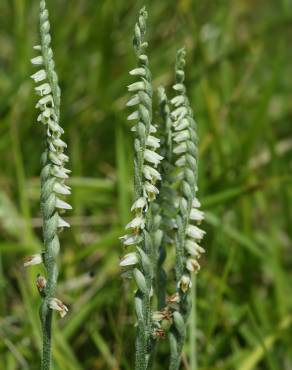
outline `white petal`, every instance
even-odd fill
[[[43,70],[40,70],[31,76],[31,77],[36,83],[39,82],[40,82],[46,79],[47,77],[46,71],[42,69]]]
[[[182,119],[178,121],[177,120],[175,126],[174,124],[175,131],[178,131],[183,130],[189,127],[189,121],[185,118]]]
[[[56,208],[70,210],[72,209],[72,206],[64,201],[58,198],[56,200]]]
[[[131,70],[129,73],[129,74],[134,76],[138,75],[141,76],[145,76],[146,74],[146,72],[144,68],[138,68]]]
[[[59,182],[55,182],[53,190],[57,193],[63,195],[67,195],[71,194],[70,187],[66,186],[68,185],[60,184]]]
[[[190,135],[188,131],[189,130],[182,130],[184,131],[180,131],[174,134],[174,140],[177,144],[178,143],[188,140],[186,139],[189,139]]]
[[[173,87],[174,90],[179,91],[184,91],[185,90],[185,86],[182,84],[175,84]]]
[[[143,171],[144,175],[147,180],[161,180],[161,176],[159,172],[154,168],[150,166],[146,165],[144,165]]]
[[[190,214],[190,219],[195,221],[199,221],[199,222],[203,220],[204,218],[204,212],[201,211],[196,208],[192,208]]]
[[[137,253],[133,252],[131,253],[129,253],[122,257],[121,262],[120,260],[120,265],[121,267],[125,267],[129,266],[136,265],[139,261]]]
[[[141,209],[145,208],[147,204],[147,200],[143,197],[141,197],[137,199],[134,203],[131,208],[131,211],[134,211],[136,209]]]
[[[136,244],[136,243],[140,241],[139,240],[138,236],[133,234],[129,234],[131,235],[125,235],[119,238],[125,246],[128,246]]]
[[[192,203],[192,207],[197,208],[201,207],[201,205],[200,201],[196,198],[194,198]]]
[[[128,87],[128,91],[132,92],[136,91],[140,91],[145,89],[145,85],[144,82],[140,81],[129,85]]]
[[[36,90],[37,94],[42,95],[40,96],[46,95],[51,93],[51,88],[49,84],[47,83],[45,83],[39,86],[35,87],[35,92]]]
[[[47,95],[43,97],[38,101],[37,105],[36,103],[36,108],[41,108],[39,109],[45,110],[47,108],[47,104],[51,104],[49,105],[54,106],[53,98],[52,95]]]
[[[34,265],[41,264],[42,262],[42,256],[40,254],[36,254],[31,256],[30,256],[25,259],[24,262],[24,267],[26,267]]]
[[[140,100],[138,95],[135,95],[128,101],[127,106],[131,107],[132,106],[139,104]]]
[[[177,106],[181,105],[185,103],[185,97],[183,95],[179,95],[179,96],[174,97],[171,101],[172,104],[176,106]]]
[[[155,164],[153,165],[158,165],[163,158],[162,156],[161,156],[157,153],[148,149],[147,148],[144,152],[144,156],[145,160],[149,162]]]
[[[187,151],[187,147],[186,143],[182,143],[174,147],[173,152],[176,154],[181,154],[186,152]]]
[[[144,229],[145,225],[145,221],[143,217],[139,216],[137,217],[135,217],[131,222],[126,225],[125,229],[133,228],[136,229],[134,228],[139,228]]]
[[[181,279],[178,284],[178,287],[185,293],[191,288],[192,284],[190,277],[187,275],[183,275],[181,278]]]
[[[198,272],[200,270],[200,266],[197,260],[193,259],[188,259],[186,263],[186,268],[191,272]]]
[[[184,167],[186,163],[186,158],[184,155],[180,157],[175,163],[176,166],[180,167]]]
[[[64,220],[64,219],[59,216],[58,223],[58,227],[62,228],[64,227],[68,227],[69,229],[70,225],[70,224]]]
[[[187,233],[190,237],[195,239],[200,240],[203,238],[206,233],[204,230],[202,230],[196,226],[192,225],[188,225],[187,229]]]
[[[147,146],[149,146],[155,148],[159,148],[160,146],[160,139],[157,138],[153,136],[149,135],[146,142]]]
[[[61,317],[63,317],[67,314],[68,310],[67,306],[65,306],[63,302],[56,298],[51,298],[49,302],[49,307],[54,310],[57,310],[60,314]]]
[[[152,184],[148,182],[146,182],[144,186],[144,188],[146,192],[147,193],[154,194],[158,194],[159,192],[159,190]]]
[[[127,120],[134,120],[139,119],[139,113],[138,111],[134,111],[134,112],[130,114],[127,118]]]
[[[205,253],[205,249],[203,248],[198,244],[194,241],[189,239],[186,242],[185,247],[187,251],[190,255],[194,257],[198,257],[202,254]]]
[[[59,157],[62,162],[68,162],[69,161],[69,157],[63,153],[61,153],[60,152]]]
[[[38,56],[36,57],[32,59],[31,58],[31,63],[34,65],[42,65],[43,63],[43,58],[42,56]]]
[[[52,174],[57,177],[61,179],[66,179],[70,176],[67,175],[67,171],[69,171],[70,173],[70,171],[58,166],[54,166],[52,170]]]
[[[178,118],[180,119],[186,116],[188,112],[187,108],[183,106],[182,107],[176,108],[171,114],[171,115],[174,119],[178,119]]]

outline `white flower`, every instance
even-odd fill
[[[125,229],[133,228],[134,229],[138,228],[139,229],[144,229],[145,225],[145,219],[143,217],[139,216],[136,217],[130,222],[126,225]]]
[[[64,220],[64,219],[59,216],[58,219],[58,227],[62,228],[64,227],[68,227],[69,229],[70,225],[70,224]]]
[[[51,171],[54,176],[59,178],[62,179],[67,179],[69,177],[68,175],[71,171],[61,167],[57,166],[53,166],[52,170]]]
[[[171,102],[174,106],[178,106],[183,104],[185,101],[185,97],[182,95],[178,95],[180,96],[175,96],[171,101]]]
[[[133,245],[139,242],[139,238],[138,236],[133,234],[128,234],[130,235],[125,235],[119,238],[125,246]]]
[[[58,183],[60,182],[55,182],[53,189],[54,191],[55,192],[62,195],[67,195],[71,194],[70,187],[64,184]]]
[[[175,131],[178,131],[183,130],[189,127],[189,121],[185,118],[184,118],[179,121],[177,121],[174,128],[175,128]]]
[[[174,119],[181,119],[187,115],[188,111],[186,107],[185,106],[181,106],[183,107],[180,107],[174,110],[171,114]]]
[[[152,184],[148,182],[146,182],[144,186],[144,188],[147,194],[158,194],[159,192],[159,190]]]
[[[160,146],[160,139],[157,138],[153,136],[149,135],[146,142],[147,146],[149,146],[155,148],[159,148]]]
[[[40,70],[31,76],[32,79],[37,83],[42,81],[46,79],[47,77],[46,71],[42,69],[43,70]]]
[[[67,306],[60,300],[56,298],[51,298],[49,302],[49,306],[50,308],[59,312],[62,318],[67,314],[68,310]]]
[[[68,210],[71,210],[72,208],[72,206],[64,201],[58,198],[56,200],[56,208]]]
[[[152,133],[156,133],[157,131],[156,127],[154,125],[150,124],[150,127],[149,132]]]
[[[147,205],[147,200],[143,197],[141,197],[137,199],[134,203],[131,208],[131,211],[133,211],[137,209],[144,209]]]
[[[60,153],[59,155],[59,159],[63,162],[68,162],[69,161],[69,157],[63,153]]]
[[[127,120],[134,120],[139,119],[139,113],[138,111],[134,111],[134,112],[130,114],[127,118]]]
[[[178,284],[178,287],[185,293],[191,288],[192,284],[190,277],[187,275],[183,275],[181,278],[181,279]]]
[[[129,107],[134,106],[139,104],[140,100],[138,95],[135,95],[128,101],[127,106]]]
[[[47,109],[47,104],[50,104],[50,106],[54,106],[53,98],[52,95],[47,95],[43,97],[38,101],[37,105],[36,103],[36,108],[39,108],[43,110]]]
[[[192,225],[188,225],[187,229],[187,233],[190,237],[195,239],[200,240],[203,238],[206,233],[204,230],[202,230],[196,226]]]
[[[174,91],[175,90],[178,91],[184,91],[185,89],[184,85],[180,83],[176,84],[173,86]]]
[[[192,202],[192,207],[196,208],[200,208],[201,206],[201,205],[200,201],[196,198],[194,198]]]
[[[176,166],[180,167],[184,167],[186,163],[186,155],[185,157],[184,155],[180,157],[175,163]]]
[[[36,57],[32,59],[31,58],[31,63],[34,65],[42,65],[43,63],[43,58],[42,56],[38,56]]]
[[[182,143],[174,147],[173,152],[176,154],[181,154],[186,152],[187,151],[187,147],[186,143]]]
[[[174,134],[174,140],[177,144],[178,143],[185,141],[190,138],[189,131],[187,130],[182,130],[184,131],[180,131]]]
[[[201,222],[204,218],[204,212],[201,211],[196,208],[192,208],[190,214],[190,219],[196,221]]]
[[[54,145],[59,147],[62,148],[66,148],[67,146],[67,145],[64,141],[59,138],[55,139],[54,138],[53,143]]]
[[[131,92],[143,90],[145,89],[145,83],[141,81],[133,83],[128,86],[128,91]]]
[[[30,256],[26,258],[25,257],[24,263],[24,267],[26,267],[34,265],[41,264],[42,262],[42,256],[39,254],[35,254],[31,256]]]
[[[187,251],[191,256],[199,258],[201,255],[201,254],[205,253],[204,247],[203,249],[199,244],[198,244],[194,241],[190,239],[189,238],[186,242],[185,247]]]
[[[36,93],[42,96],[46,95],[51,93],[51,88],[49,84],[47,83],[45,83],[39,86],[35,87],[35,91],[38,92]]]
[[[192,258],[189,258],[186,263],[186,268],[191,272],[196,272],[196,273],[200,270],[200,266],[197,260]]]
[[[147,149],[144,152],[144,156],[145,160],[149,162],[155,164],[153,165],[157,166],[163,158],[162,156],[161,156],[157,153],[151,150]]]
[[[146,74],[146,72],[144,68],[136,68],[132,70],[128,73],[133,76],[139,75],[140,76],[145,76]]]
[[[151,166],[145,165],[143,169],[143,171],[144,175],[147,180],[154,180],[154,183],[157,180],[161,180],[161,176],[159,172]]]
[[[121,267],[125,267],[135,265],[139,262],[139,259],[137,253],[133,252],[131,252],[122,257],[121,262],[120,260],[120,265]]]

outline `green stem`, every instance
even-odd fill
[[[196,277],[195,274],[192,278],[192,282],[191,295],[193,303],[192,306],[190,317],[189,331],[190,337],[190,349],[189,353],[190,359],[190,370],[197,370],[198,366],[197,365],[197,350],[196,339],[197,323],[196,302]]]

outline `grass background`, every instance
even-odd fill
[[[292,5],[290,0],[173,0],[155,1],[146,1],[149,13],[149,52],[155,87],[160,83],[171,87],[176,49],[185,44],[188,50],[187,83],[200,133],[200,194],[207,217],[204,226],[208,233],[204,243],[207,250],[197,282],[198,357],[200,370],[222,369],[227,370],[292,370],[292,174],[292,91],[291,49],[292,26]],[[62,235],[61,268],[57,295],[71,307],[66,319],[54,321],[54,370],[133,369],[134,334],[132,304],[133,287],[123,284],[119,276],[118,261],[123,249],[117,239],[130,217],[132,162],[132,136],[126,118],[126,87],[132,80],[127,73],[136,64],[131,46],[133,26],[142,1],[49,0],[56,63],[62,89],[62,122],[69,147],[73,210],[68,216],[73,227]],[[35,96],[29,76],[34,72],[29,60],[34,56],[32,48],[38,41],[38,0],[0,0],[0,363],[0,370],[39,370],[41,337],[38,315],[39,298],[34,283],[39,266],[24,272],[22,258],[41,249],[41,221],[39,209],[39,190],[40,154],[42,150],[42,128],[36,124]],[[189,340],[185,348],[182,369],[195,370],[190,361],[192,347]],[[156,369],[166,369],[167,341],[161,347]]]

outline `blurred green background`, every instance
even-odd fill
[[[200,135],[200,196],[207,216],[203,227],[209,232],[203,243],[207,250],[197,282],[198,357],[200,370],[222,369],[227,370],[292,370],[292,130],[291,126],[292,110],[292,5],[290,0],[173,0],[155,1],[146,1],[149,14],[149,53],[155,88],[161,83],[168,87],[172,84],[176,49],[185,44],[188,51],[187,84]],[[145,2],[129,0],[49,0],[55,57],[62,90],[62,118],[70,159],[73,211],[67,216],[73,227],[62,234],[58,295],[71,309],[65,319],[54,321],[54,370],[133,369],[134,338],[133,287],[122,283],[118,263],[122,250],[118,239],[130,217],[132,170],[132,136],[126,117],[127,85],[132,81],[127,72],[136,65],[132,47],[132,31],[139,9]],[[40,270],[39,265],[24,272],[22,261],[24,257],[41,249],[41,219],[39,209],[39,191],[40,155],[42,151],[42,128],[36,124],[35,96],[29,76],[34,72],[29,60],[34,56],[32,46],[38,43],[38,0],[0,0],[0,366],[1,370],[39,370],[41,338],[38,316],[39,299],[35,284],[35,276]],[[167,340],[161,346],[156,369],[167,369]],[[192,370],[189,359],[192,348],[188,342],[185,348],[182,369]]]

